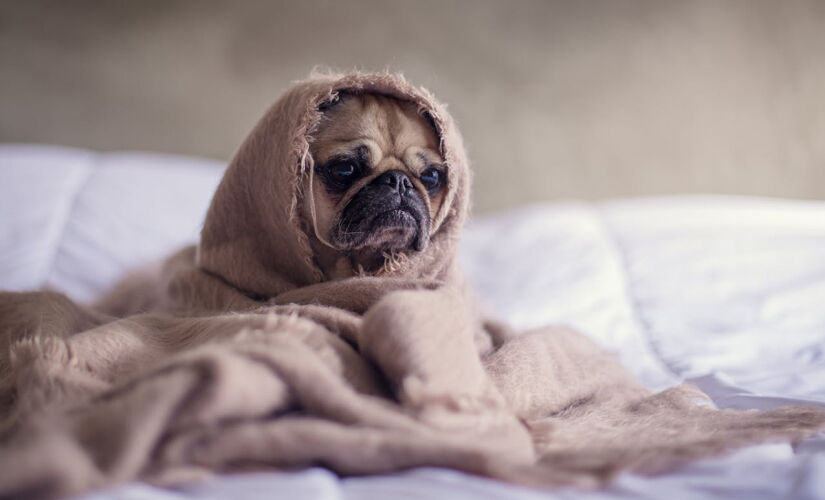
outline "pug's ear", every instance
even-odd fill
[[[320,102],[317,107],[318,111],[323,113],[327,111],[336,104],[340,101],[340,95],[337,93],[335,93],[330,95],[325,99]]]

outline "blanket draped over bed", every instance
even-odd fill
[[[657,474],[690,460],[759,442],[799,440],[825,427],[825,410],[793,406],[765,411],[714,410],[699,390],[683,385],[653,395],[609,354],[575,331],[551,328],[518,334],[481,316],[457,268],[458,235],[468,212],[470,173],[460,137],[446,109],[427,92],[392,74],[321,75],[296,85],[267,112],[237,153],[213,199],[198,246],[182,250],[157,269],[130,277],[94,308],[81,307],[54,291],[0,295],[0,497],[54,497],[137,479],[168,485],[197,479],[217,471],[300,468],[319,464],[344,475],[383,473],[418,466],[439,466],[524,484],[598,486],[622,469]],[[315,263],[308,239],[312,221],[303,220],[302,177],[313,167],[308,145],[323,108],[343,91],[379,93],[414,102],[436,127],[448,172],[447,195],[425,251],[394,260],[377,274],[329,282]]]

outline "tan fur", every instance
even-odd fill
[[[311,222],[310,242],[321,267],[328,278],[335,279],[354,276],[359,270],[358,260],[332,247],[329,243],[331,229],[338,216],[354,194],[363,186],[385,172],[398,169],[407,173],[428,205],[431,219],[435,217],[444,200],[444,190],[440,190],[430,198],[418,178],[429,164],[444,162],[439,151],[439,142],[435,131],[412,103],[374,94],[343,96],[324,116],[312,137],[310,152],[314,165],[323,164],[337,154],[350,151],[357,146],[367,146],[370,152],[369,161],[370,174],[342,196],[333,195],[327,191],[318,175],[304,176],[303,193],[312,191],[312,195],[303,206],[303,219]],[[391,269],[401,256],[391,256],[386,269]]]
[[[546,487],[562,485],[599,486],[621,470],[658,474],[689,461],[757,442],[799,440],[825,427],[825,409],[792,407],[765,411],[719,411],[694,403],[704,395],[687,385],[652,394],[610,355],[583,336],[569,330],[548,328],[518,335],[502,325],[482,319],[456,266],[457,241],[469,207],[469,169],[460,137],[447,111],[430,94],[393,74],[320,75],[295,85],[261,119],[237,153],[212,201],[198,247],[182,249],[151,276],[135,277],[100,304],[128,316],[117,319],[81,308],[59,294],[0,294],[0,395],[0,497],[53,497],[138,479],[161,484],[177,484],[216,472],[256,469],[292,469],[321,464],[343,475],[391,472],[415,466],[446,467],[518,483]],[[450,181],[434,214],[427,248],[396,260],[379,274],[330,280],[319,265],[306,215],[310,140],[322,128],[323,108],[343,94],[383,95],[405,102],[432,121]]]

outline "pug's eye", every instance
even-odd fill
[[[342,192],[349,188],[354,182],[362,176],[362,169],[357,162],[349,160],[341,160],[332,162],[325,166],[323,170],[323,173],[327,186],[334,191]]]
[[[357,168],[352,162],[340,162],[332,165],[328,168],[329,175],[333,180],[344,183],[348,182],[356,177]]]
[[[429,194],[433,194],[439,190],[443,183],[444,174],[437,167],[430,167],[421,174],[419,178]]]

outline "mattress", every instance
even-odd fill
[[[825,405],[825,202],[710,196],[683,196],[586,202],[576,201],[551,202],[473,218],[463,235],[461,262],[482,303],[491,313],[525,330],[548,324],[564,324],[576,328],[617,354],[650,387],[657,390],[686,380],[700,387],[722,408],[768,408],[790,404]],[[31,145],[0,145],[0,290],[57,289],[80,301],[91,301],[128,270],[156,261],[184,244],[195,241],[207,206],[225,166],[209,160],[140,153],[97,153],[85,150]],[[750,447],[724,457],[696,462],[664,476],[621,475],[607,490],[590,492],[567,489],[540,492],[442,469],[424,468],[391,475],[342,478],[320,467],[291,473],[256,473],[221,475],[210,481],[166,490],[139,482],[92,493],[86,499],[266,498],[270,499],[429,498],[539,499],[572,498],[601,499],[640,498],[825,498],[825,434],[796,445],[772,444]]]

